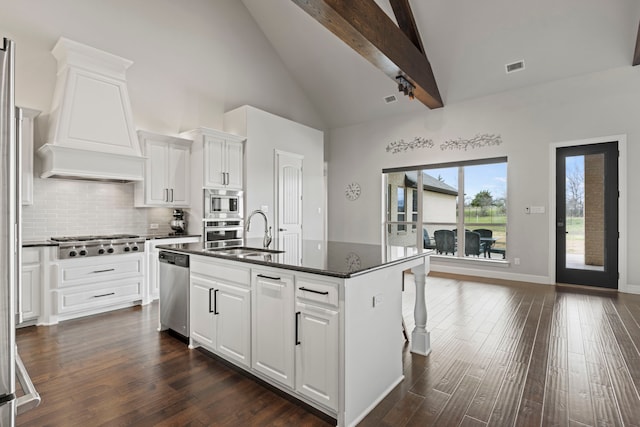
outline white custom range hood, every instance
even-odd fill
[[[42,178],[65,178],[127,182],[143,180],[144,162],[135,130],[126,83],[125,71],[133,63],[128,60],[65,38],[60,38],[52,51],[58,62],[57,80],[51,109],[47,142],[37,151],[43,161]]]

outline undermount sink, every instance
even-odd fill
[[[227,256],[246,257],[261,257],[266,255],[283,253],[283,251],[279,251],[267,249],[244,247],[236,247],[234,248],[215,248],[207,249],[208,251]]]

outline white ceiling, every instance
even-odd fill
[[[411,0],[411,6],[446,109],[448,104],[522,87],[623,66],[631,66],[640,16],[640,0]],[[290,0],[242,0],[245,5],[294,78],[307,94],[330,128],[374,120],[387,116],[419,111],[428,112],[428,108],[417,100],[412,101],[398,93],[394,82],[326,29]],[[509,75],[505,74],[505,64],[524,58],[526,69]],[[390,17],[394,17],[388,0],[375,0]],[[398,102],[386,105],[382,97],[397,94]]]

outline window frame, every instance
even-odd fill
[[[508,177],[508,156],[478,159],[456,162],[451,162],[404,167],[386,168],[382,170],[383,176],[388,185],[384,188],[391,188],[386,178],[389,174],[403,172],[416,172],[418,176],[417,187],[412,194],[413,198],[411,209],[411,215],[412,221],[407,221],[407,190],[404,186],[404,219],[403,224],[399,224],[400,221],[390,221],[391,218],[385,218],[386,229],[390,230],[393,223],[397,224],[399,232],[401,226],[405,232],[408,224],[415,231],[419,224],[421,229],[427,224],[423,221],[413,221],[415,217],[424,219],[423,211],[424,201],[423,195],[419,195],[418,210],[414,210],[419,193],[417,189],[423,187],[423,172],[433,169],[458,168],[458,178],[456,218],[455,226],[459,236],[458,246],[464,247],[465,227],[483,228],[487,226],[504,226],[505,247],[507,247],[507,227],[509,215],[508,202],[508,178],[506,184],[505,195],[505,221],[498,223],[465,223],[465,209],[464,168],[470,166],[480,166],[501,163],[505,163]],[[455,259],[469,259],[485,261],[504,261],[495,259],[476,257],[471,258],[464,255],[464,251],[457,251],[456,255],[446,256]],[[416,233],[416,244],[422,248],[423,233]],[[388,196],[387,203],[391,202]],[[391,208],[387,205],[387,210]],[[385,236],[385,241],[389,237]]]

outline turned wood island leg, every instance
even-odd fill
[[[411,268],[412,273],[414,274],[415,286],[416,287],[414,313],[415,327],[412,332],[411,341],[411,352],[427,356],[431,351],[430,342],[430,335],[426,328],[427,320],[427,314],[425,294],[425,289],[426,275],[428,259],[425,259],[425,262]]]

